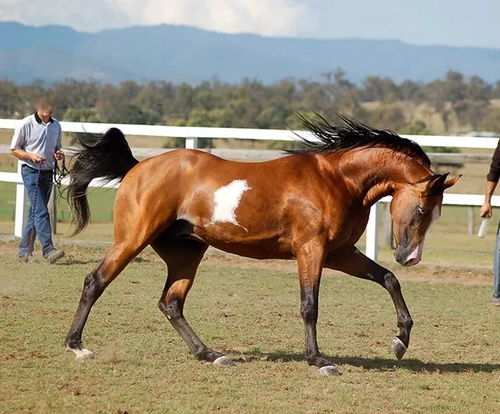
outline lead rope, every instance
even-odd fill
[[[56,193],[54,197],[58,196],[64,199],[68,198],[63,195],[63,190],[61,189],[62,185],[63,178],[68,175],[69,171],[66,166],[64,155],[61,160],[61,164],[60,168],[58,160],[55,160],[55,164],[53,172],[53,181]]]

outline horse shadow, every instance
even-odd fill
[[[322,355],[337,365],[348,365],[360,368],[367,371],[371,370],[380,372],[393,371],[397,369],[405,369],[409,371],[423,373],[437,373],[486,372],[490,373],[500,371],[500,364],[461,362],[447,362],[443,363],[431,362],[424,362],[418,359],[412,358],[399,361],[397,359],[353,357],[326,355]],[[274,362],[295,362],[305,361],[304,355],[299,353],[293,353],[278,351],[269,353],[265,353],[258,351],[251,351],[249,352],[244,352],[240,361],[243,362],[249,362],[257,360],[264,360]]]
[[[80,260],[76,258],[72,257],[67,257],[63,260],[59,261],[54,264],[57,266],[64,266],[93,264],[97,264],[98,260],[94,259],[84,260]],[[132,262],[144,263],[143,262],[151,263],[151,260],[140,257],[137,257],[132,260]]]

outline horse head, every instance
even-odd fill
[[[390,209],[393,220],[393,230],[397,245],[394,255],[397,262],[404,266],[413,266],[420,262],[422,255],[423,247],[426,234],[431,224],[440,216],[444,190],[454,185],[461,176],[458,176],[447,180],[448,173],[444,174],[434,174],[419,182],[411,184],[403,184],[395,190],[391,204]]]

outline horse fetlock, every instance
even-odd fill
[[[400,330],[402,336],[409,336],[409,334],[412,328],[414,323],[412,319],[408,317],[409,318],[402,318],[398,321],[397,325]]]
[[[219,359],[225,356],[223,353],[206,348],[200,351],[194,353],[195,358],[202,361],[214,362],[218,359]]]
[[[69,333],[65,340],[65,347],[67,350],[78,349],[82,349],[82,344],[81,337],[75,334]]]
[[[333,366],[332,362],[320,356],[316,355],[312,356],[306,356],[306,359],[309,365],[313,365],[319,367],[329,366]]]

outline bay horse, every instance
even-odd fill
[[[335,126],[322,117],[311,119],[301,117],[304,125],[317,139],[304,139],[305,148],[271,161],[249,163],[225,160],[200,150],[178,149],[140,162],[134,158],[124,135],[116,127],[107,131],[95,145],[84,145],[77,156],[70,174],[69,196],[75,223],[75,234],[83,230],[91,218],[86,196],[87,186],[93,178],[121,179],[114,207],[114,242],[101,263],[86,276],[80,301],[65,343],[67,349],[75,352],[77,361],[93,358],[92,352],[82,346],[82,332],[93,304],[133,258],[149,244],[167,265],[167,278],[158,306],[197,359],[221,365],[233,365],[231,358],[206,346],[183,317],[184,304],[203,256],[209,246],[231,253],[257,259],[297,259],[300,287],[300,311],[305,327],[305,357],[308,363],[317,367],[321,375],[339,375],[336,365],[320,355],[316,337],[319,287],[323,268],[329,268],[360,278],[376,282],[388,291],[395,306],[399,331],[391,344],[396,357],[401,360],[408,347],[413,323],[395,274],[370,259],[355,247],[367,224],[371,206],[384,196],[393,195],[390,206],[396,243],[395,260],[403,266],[416,265],[421,259],[425,236],[432,222],[439,217],[444,190],[454,184],[459,177],[448,179],[446,174],[435,174],[430,168],[430,160],[418,144],[389,131],[375,129],[340,114]]]

